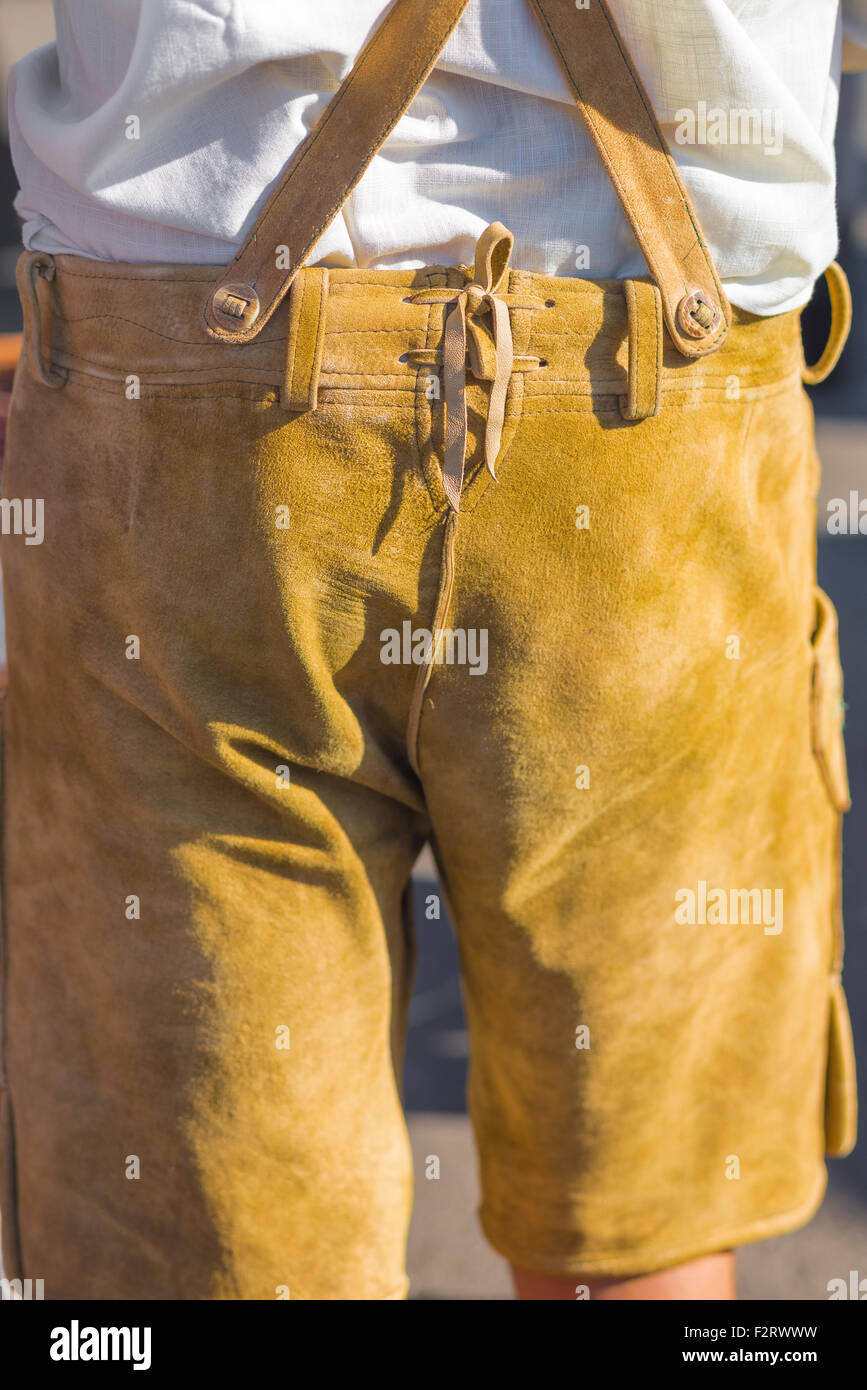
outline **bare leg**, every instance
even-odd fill
[[[511,1268],[518,1300],[575,1300],[583,1295],[583,1288],[588,1288],[590,1300],[656,1301],[669,1300],[710,1300],[729,1301],[735,1299],[735,1265],[734,1252],[730,1251],[706,1256],[686,1264],[652,1274],[607,1279],[596,1276],[584,1277],[580,1275],[556,1276]]]

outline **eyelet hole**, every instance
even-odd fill
[[[550,308],[555,306],[556,301],[553,299],[549,299],[545,301],[545,307]]]
[[[544,368],[548,366],[548,359],[540,358],[538,362],[538,368]]]

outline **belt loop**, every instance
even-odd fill
[[[318,401],[318,388],[325,331],[326,303],[328,295],[328,272],[327,268],[305,267],[299,271],[292,283],[289,295],[285,374],[281,390],[281,404],[284,409],[293,411],[316,410]]]
[[[659,410],[663,339],[663,320],[661,295],[655,283],[641,280],[624,280],[623,285],[627,309],[628,331],[628,371],[627,394],[620,397],[621,416],[629,420],[642,420],[657,414]]]
[[[834,260],[824,272],[831,305],[831,325],[827,343],[819,359],[812,367],[803,362],[802,379],[805,384],[814,385],[826,379],[837,364],[848,337],[852,321],[852,300],[848,280],[842,267]]]
[[[17,285],[23,313],[24,343],[27,363],[32,376],[46,386],[55,389],[65,385],[68,374],[65,370],[55,370],[45,364],[43,345],[43,313],[36,287],[37,276],[47,281],[55,280],[56,266],[53,256],[41,251],[23,252],[19,258],[16,270]],[[50,335],[45,335],[49,340],[48,362],[50,363]]]

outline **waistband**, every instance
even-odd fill
[[[307,267],[298,272],[289,296],[255,340],[239,344],[206,339],[201,332],[202,298],[213,281],[213,267],[101,262],[74,256],[24,252],[19,261],[19,284],[25,311],[25,345],[32,371],[50,376],[52,386],[74,381],[111,393],[125,394],[128,377],[136,375],[143,396],[231,385],[237,395],[294,409],[356,400],[365,393],[412,398],[442,364],[443,334],[449,303],[472,282],[472,268],[435,265],[411,271]],[[661,326],[653,306],[650,279],[616,280],[552,277],[510,267],[497,292],[508,308],[513,344],[513,376],[521,375],[523,401],[562,399],[563,407],[583,399],[589,408],[615,408],[638,420],[661,405],[736,392],[742,400],[811,372],[810,381],[827,372],[833,341],[815,369],[804,368],[798,310],[767,318],[734,308],[732,329],[725,343],[711,357],[685,361]],[[472,374],[492,380],[485,324],[478,323],[471,345],[476,344]]]

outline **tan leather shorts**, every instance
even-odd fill
[[[497,349],[482,302],[466,306],[479,376],[469,376],[461,510],[449,508],[443,481],[443,317],[471,272],[442,266],[410,273],[306,269],[256,341],[238,346],[204,340],[197,323],[212,270],[26,258],[29,363],[15,381],[3,496],[44,500],[44,542],[11,533],[2,542],[11,676],[5,714],[5,1039],[3,1240],[7,1274],[44,1278],[47,1298],[379,1299],[405,1296],[404,1245],[414,1176],[398,1088],[414,953],[406,884],[421,845],[431,840],[458,935],[471,1044],[470,1108],[481,1162],[483,1231],[511,1261],[543,1272],[647,1272],[799,1226],[822,1199],[825,1153],[849,1149],[854,1121],[852,1054],[840,981],[839,826],[847,801],[835,613],[814,582],[816,459],[796,313],[763,320],[738,312],[726,343],[708,358],[685,362],[662,337],[647,284],[552,279],[511,269],[500,285],[514,340],[495,481],[484,459]]]

